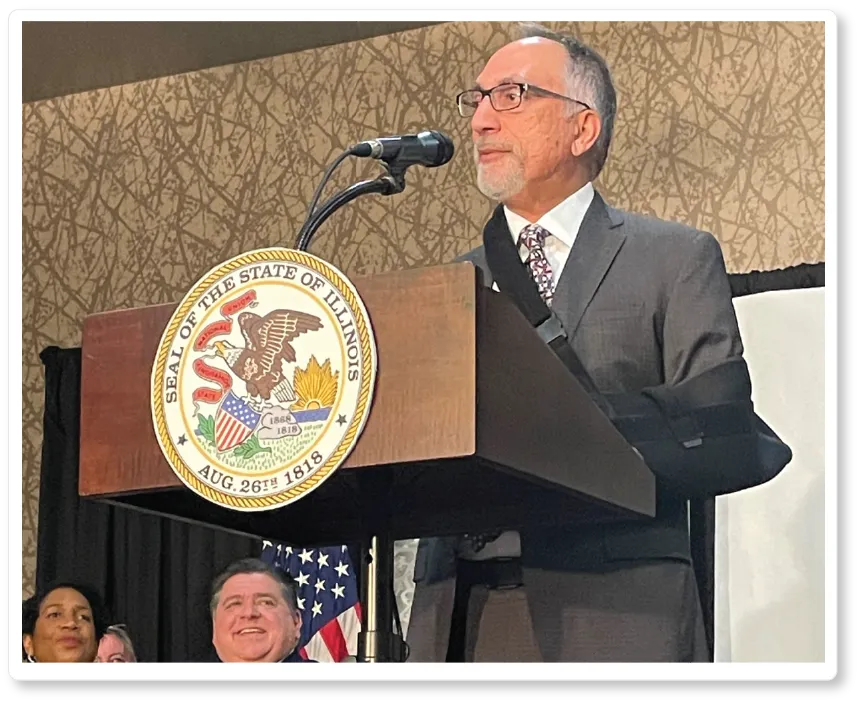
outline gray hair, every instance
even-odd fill
[[[126,629],[124,624],[115,624],[107,627],[103,636],[112,635],[121,641],[126,652],[129,656],[131,662],[137,662],[137,657],[130,637]]]
[[[222,589],[228,579],[236,575],[260,573],[267,574],[279,584],[284,599],[291,610],[295,614],[299,613],[296,584],[292,577],[284,571],[269,564],[257,558],[244,558],[230,564],[212,581],[210,600],[210,613],[213,617],[217,607]]]
[[[568,52],[569,62],[567,80],[570,96],[583,101],[597,111],[601,121],[601,129],[598,138],[589,151],[591,178],[595,179],[601,171],[606,161],[613,132],[617,108],[616,93],[608,66],[603,58],[594,50],[571,35],[555,32],[537,23],[520,23],[520,39],[540,37],[562,44]]]

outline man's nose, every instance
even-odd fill
[[[483,97],[479,103],[471,120],[471,126],[474,137],[498,131],[500,127],[499,113],[492,107],[489,95]]]
[[[259,608],[257,602],[251,601],[244,604],[242,608],[242,615],[246,617],[251,617],[251,618],[259,616]]]

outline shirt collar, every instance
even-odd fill
[[[592,183],[588,182],[578,190],[542,216],[536,223],[548,231],[568,247],[572,247],[582,222],[594,196],[594,188]],[[515,243],[519,243],[519,235],[523,228],[532,223],[505,206],[504,211],[510,231]]]

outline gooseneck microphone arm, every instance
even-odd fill
[[[314,234],[324,221],[342,206],[362,195],[369,194],[393,195],[402,192],[405,188],[404,172],[399,169],[389,169],[388,173],[374,179],[362,181],[349,187],[338,193],[325,202],[307,221],[300,231],[296,245],[296,249],[306,251]]]
[[[412,165],[420,165],[431,168],[446,164],[453,156],[454,146],[450,137],[438,131],[425,131],[418,134],[380,138],[358,143],[342,153],[327,169],[322,180],[316,189],[308,209],[307,217],[296,238],[296,249],[306,251],[314,234],[321,224],[340,207],[361,195],[372,193],[391,195],[402,192],[405,188],[405,170]],[[387,173],[375,179],[360,182],[338,193],[316,210],[316,206],[324,186],[340,163],[349,156],[377,159],[382,163]]]

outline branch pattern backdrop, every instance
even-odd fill
[[[471,84],[490,53],[516,36],[517,26],[504,23],[450,23],[367,40],[83,93],[23,105],[23,591],[30,594],[34,581],[44,380],[38,354],[46,345],[79,346],[83,318],[93,312],[177,301],[208,268],[243,251],[273,245],[291,246],[313,191],[328,163],[350,143],[380,135],[441,128],[454,138],[458,153],[443,169],[411,169],[406,193],[389,198],[364,199],[338,212],[319,233],[311,249],[352,276],[447,262],[475,245],[492,206],[474,187],[468,121],[457,117],[452,95]],[[603,54],[613,71],[619,96],[619,114],[609,162],[597,185],[607,200],[616,206],[685,222],[717,235],[731,273],[824,261],[824,23],[549,23],[554,28],[572,31]],[[356,160],[345,163],[334,179],[339,186],[374,173],[375,165]]]

